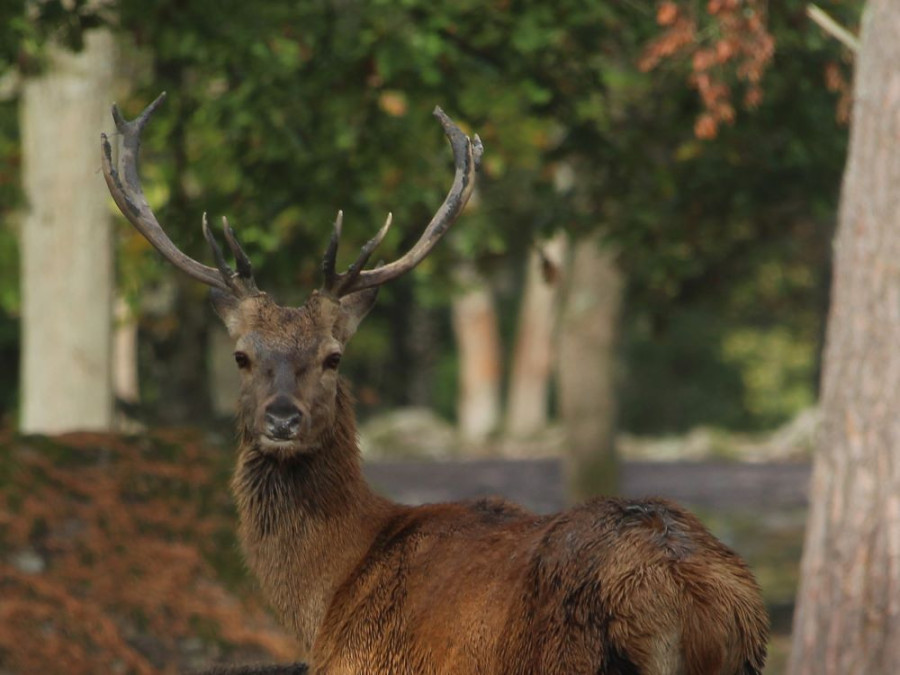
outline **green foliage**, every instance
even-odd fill
[[[21,204],[21,194],[19,182],[19,166],[20,160],[19,139],[16,114],[16,106],[8,102],[0,102],[0,313],[14,313],[18,311],[19,304],[18,289],[18,257],[15,243],[16,235],[13,226],[13,217],[15,209]]]
[[[7,72],[10,67],[17,67],[22,74],[31,75],[40,72],[45,65],[45,45],[51,40],[67,48],[77,51],[83,47],[83,31],[102,26],[107,20],[99,3],[86,0],[45,0],[38,2],[23,2],[19,0],[0,0],[0,73]]]
[[[345,210],[349,243],[359,243],[373,231],[389,208],[398,215],[397,231],[382,253],[389,258],[416,233],[442,198],[449,175],[449,153],[429,110],[437,103],[480,134],[488,147],[483,182],[483,207],[454,238],[458,255],[484,255],[527,244],[534,231],[559,227],[558,203],[552,203],[553,154],[563,153],[572,125],[591,125],[596,139],[609,130],[612,115],[604,79],[608,71],[617,102],[649,78],[622,68],[622,51],[638,45],[626,21],[634,10],[587,9],[572,1],[556,7],[481,6],[473,13],[463,3],[444,7],[422,2],[256,4],[251,9],[244,3],[215,4],[199,0],[188,3],[121,3],[121,24],[151,50],[153,65],[150,89],[140,91],[129,108],[135,112],[162,88],[171,93],[147,147],[167,148],[170,200],[180,202],[175,176],[184,173],[197,190],[190,195],[189,208],[239,214],[241,235],[272,277],[292,286],[315,277],[315,255],[297,256],[296,251],[320,250],[337,207]],[[197,234],[185,234],[186,245],[200,244]]]
[[[0,102],[0,365],[0,422],[15,405],[18,374],[18,337],[19,329],[18,314],[20,302],[18,288],[18,258],[17,235],[14,226],[14,210],[21,202],[18,174],[20,157],[15,106],[7,102]]]
[[[631,285],[626,321],[626,347],[635,381],[626,383],[625,426],[646,431],[679,430],[700,423],[755,429],[778,424],[816,398],[819,350],[828,299],[830,244],[847,139],[846,126],[837,120],[836,95],[825,86],[827,65],[841,59],[839,44],[822,41],[815,25],[796,26],[796,8],[771,8],[771,23],[778,48],[763,85],[765,96],[757,109],[742,115],[736,125],[723,128],[715,141],[702,142],[693,138],[685,116],[683,129],[642,137],[644,171],[631,170],[626,175],[639,183],[626,189],[628,217],[609,219],[610,235],[619,245]],[[676,120],[672,105],[685,105],[685,92],[673,92],[658,114]],[[660,401],[659,388],[669,400]]]
[[[81,30],[104,18],[112,20],[142,74],[122,107],[132,116],[164,89],[170,97],[146,132],[142,167],[149,200],[178,245],[200,260],[207,257],[199,226],[201,213],[227,214],[257,266],[260,284],[285,302],[298,302],[319,280],[319,258],[338,208],[345,211],[345,238],[341,258],[346,264],[392,210],[395,224],[379,255],[391,260],[413,243],[444,195],[452,172],[449,149],[430,113],[436,103],[484,140],[486,151],[477,204],[416,274],[383,290],[380,314],[355,341],[357,380],[375,383],[387,402],[404,401],[403,384],[381,384],[408,364],[406,329],[412,302],[437,307],[448,295],[447,271],[453,258],[474,258],[491,268],[520,259],[535,237],[562,228],[576,234],[601,228],[618,251],[629,282],[624,351],[627,363],[624,425],[635,430],[664,430],[701,422],[754,427],[774,423],[814,396],[818,342],[826,299],[830,233],[847,131],[835,119],[835,95],[824,86],[824,69],[842,58],[840,47],[802,19],[803,2],[793,0],[768,7],[778,51],[763,83],[763,101],[709,142],[692,135],[699,102],[685,84],[691,65],[676,60],[648,74],[635,65],[658,29],[652,0],[619,3],[427,2],[420,0],[241,2],[234,0],[121,0],[103,15],[91,14],[92,3],[46,2],[28,19],[17,5],[0,32],[0,65],[39,61],[40,47],[48,36],[77,47]],[[120,270],[126,292],[135,298],[143,285],[169,274],[142,240],[123,224],[120,230]],[[445,382],[453,361],[443,353],[450,341],[447,323],[438,321],[434,343],[437,382]],[[10,243],[0,229],[0,303],[15,308],[7,278]],[[445,407],[452,398],[448,384],[434,397]],[[852,21],[854,8],[842,6],[840,17]],[[650,405],[661,392],[674,400]]]

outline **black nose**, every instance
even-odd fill
[[[266,407],[265,414],[266,434],[272,438],[288,440],[296,436],[302,421],[302,413],[296,405],[289,399],[285,397],[278,397]]]

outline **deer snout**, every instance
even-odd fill
[[[280,396],[267,405],[264,416],[265,434],[271,438],[281,440],[291,440],[297,436],[303,422],[303,413],[293,401],[286,397]]]

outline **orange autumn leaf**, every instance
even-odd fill
[[[674,2],[663,2],[659,7],[657,11],[657,23],[662,26],[668,26],[673,24],[678,17],[679,10],[677,6]]]

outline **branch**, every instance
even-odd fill
[[[860,45],[860,40],[848,30],[839,24],[824,11],[815,4],[810,3],[807,7],[806,13],[811,20],[815,23],[824,31],[839,41],[855,54],[859,51]]]

